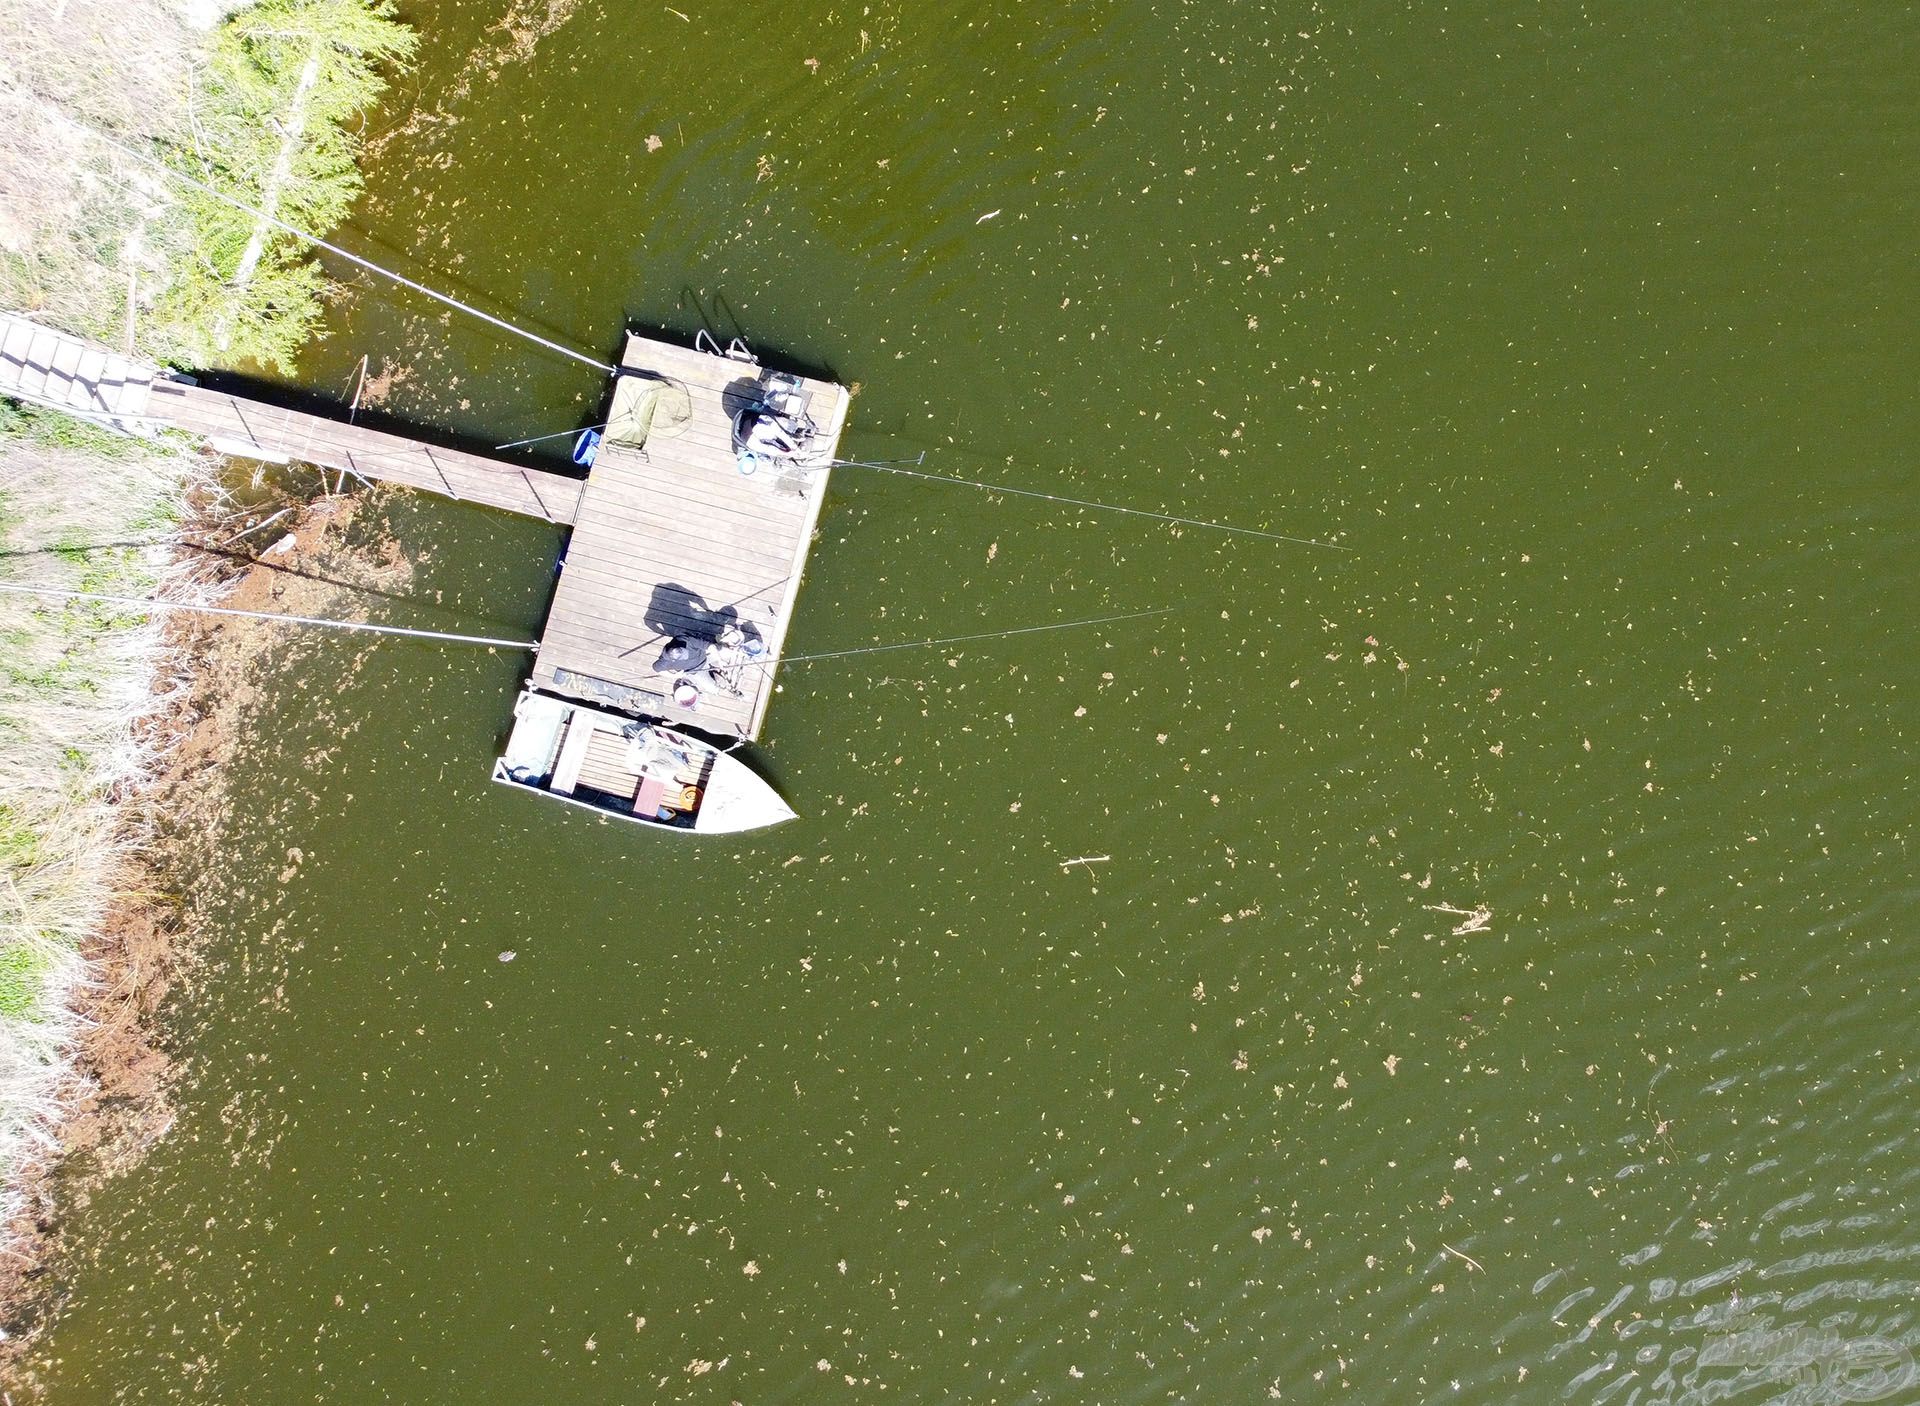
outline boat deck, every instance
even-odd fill
[[[575,525],[532,677],[536,687],[590,704],[650,713],[724,737],[757,738],[774,689],[774,663],[751,663],[726,671],[727,688],[700,677],[694,706],[682,708],[670,700],[678,672],[654,668],[662,649],[675,637],[713,642],[731,625],[758,639],[769,662],[781,654],[850,400],[847,390],[828,381],[804,380],[809,415],[819,429],[803,464],[742,475],[731,443],[732,415],[758,398],[763,367],[630,334],[613,394],[609,427],[575,511]],[[684,394],[689,415],[675,423],[657,414],[642,446],[619,441],[642,437],[623,422],[639,394],[656,382]]]

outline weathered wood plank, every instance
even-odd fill
[[[176,382],[159,382],[154,386],[153,413],[173,424],[228,443],[252,444],[271,457],[288,457],[372,479],[378,479],[561,524],[571,523],[581,497],[579,480],[563,475],[527,468],[361,426],[251,401],[228,393]]]
[[[19,386],[26,395],[39,398],[45,394],[52,371],[52,359],[62,340],[58,335],[47,329],[37,329],[25,358]]]
[[[713,614],[728,610],[775,652],[790,623],[805,557],[826,487],[825,467],[796,482],[785,473],[740,474],[731,443],[732,398],[761,382],[761,368],[630,335],[623,363],[653,378],[675,381],[686,389],[693,415],[681,433],[651,439],[644,449],[612,444],[604,447],[588,481],[534,671],[536,681],[551,687],[556,671],[565,670],[660,694],[670,694],[676,675],[655,673],[652,666],[667,638],[647,623],[694,638],[711,637]],[[756,736],[772,691],[772,665],[750,665],[739,671],[741,691],[736,697],[699,678],[700,702],[675,718],[721,735]],[[810,409],[821,429],[814,451],[823,464],[833,457],[848,400],[841,387],[809,381]],[[669,593],[655,596],[663,585],[696,597],[708,614]]]

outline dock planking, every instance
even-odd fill
[[[204,437],[219,451],[283,462],[295,460],[346,473],[362,479],[385,481],[564,525],[572,523],[581,494],[581,481],[564,475],[521,466],[331,418],[309,414],[186,382],[162,379],[152,383],[147,411],[153,418]]]
[[[661,713],[715,735],[757,738],[773,691],[775,664],[783,646],[851,397],[831,381],[803,380],[809,415],[820,430],[799,466],[763,466],[752,476],[740,474],[730,435],[733,413],[756,397],[767,373],[758,365],[629,334],[608,431],[580,499],[572,536],[533,674],[535,686],[579,699],[581,677],[664,700],[680,675],[655,670],[654,662],[671,637],[710,639],[729,620],[763,641],[768,662],[739,667],[737,695],[698,678],[699,698],[692,708],[665,705]],[[642,448],[619,442],[623,404],[650,381],[684,389],[690,416],[683,425],[653,428]]]
[[[155,368],[10,313],[0,313],[0,393],[99,419],[135,422],[145,421],[150,387],[157,374]]]

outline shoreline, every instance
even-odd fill
[[[211,870],[224,763],[243,734],[254,674],[278,658],[280,626],[13,596],[0,605],[0,952],[0,1384],[30,1390],[17,1376],[26,1346],[58,1316],[65,1225],[101,1182],[137,1164],[168,1131],[183,1066],[170,1043],[168,1013],[195,979],[191,876]],[[417,42],[386,0],[256,11],[253,0],[136,0],[67,10],[53,31],[24,6],[0,1],[0,30],[33,38],[11,46],[0,86],[11,122],[0,125],[0,181],[14,197],[0,213],[0,306],[152,363],[289,368],[319,324],[327,279],[305,246],[222,204],[188,197],[123,152],[135,146],[186,176],[257,194],[265,209],[324,235],[358,199],[365,116]],[[52,411],[0,401],[0,572],[16,581],[102,594],[230,603],[324,615],[361,576],[358,563],[331,573],[346,585],[302,581],[275,567],[338,549],[364,498],[331,499],[305,470],[241,469],[173,434],[134,440]]]
[[[57,1142],[12,1168],[21,1203],[0,1232],[0,1381],[9,1382],[41,1331],[55,1320],[67,1290],[62,1273],[65,1230],[100,1185],[138,1166],[174,1125],[176,1090],[192,1072],[168,1030],[169,1003],[191,992],[200,952],[189,881],[212,866],[228,798],[223,777],[279,655],[285,628],[265,621],[179,615],[164,630],[149,681],[159,706],[137,726],[162,765],[107,798],[131,847],[111,877],[112,895],[106,915],[81,950],[90,978],[74,1011],[82,1025],[59,1097],[63,1117],[51,1131]],[[368,507],[378,510],[378,491],[349,497],[320,496],[297,504],[261,552],[220,575],[217,598],[221,604],[294,613],[337,611],[358,584],[391,582],[408,568],[385,533],[368,541],[355,531]],[[206,569],[190,530],[175,555],[189,569]],[[250,512],[263,520],[284,505],[276,498]]]

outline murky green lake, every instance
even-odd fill
[[[624,328],[743,331],[766,356],[860,382],[848,448],[956,474],[1337,542],[1343,551],[1233,537],[851,471],[837,473],[790,647],[828,651],[1176,603],[1151,623],[792,667],[760,755],[805,817],[762,838],[699,844],[633,832],[486,782],[524,659],[409,645],[307,644],[229,775],[242,794],[220,872],[197,888],[211,969],[178,1014],[191,1071],[173,1136],[80,1216],[68,1304],[40,1359],[59,1402],[1698,1401],[1858,1389],[1843,1371],[1920,1348],[1915,975],[1915,615],[1920,21],[1903,5],[1356,7],[1193,5],[521,6],[495,4],[411,6],[425,54],[382,112],[368,198],[344,241],[599,355]],[[338,390],[363,354],[398,371],[388,409],[496,442],[597,419],[600,377],[388,289],[357,284],[305,378]],[[558,540],[547,527],[432,500],[401,501],[391,525],[416,561],[413,602],[369,602],[379,617],[490,634],[538,627]]]

